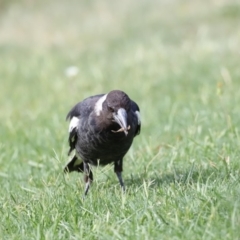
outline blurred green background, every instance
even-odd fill
[[[229,233],[225,239],[238,239],[239,235],[236,226],[240,223],[239,202],[239,150],[240,54],[240,1],[228,0],[193,1],[187,0],[158,0],[107,1],[93,0],[88,1],[38,0],[0,0],[0,7],[0,179],[0,198],[4,224],[0,228],[6,239],[31,239],[40,228],[39,239],[49,230],[49,239],[76,238],[59,234],[58,225],[52,231],[40,221],[27,231],[30,222],[22,209],[26,209],[26,203],[36,198],[40,201],[46,200],[47,209],[51,201],[51,187],[57,186],[55,199],[61,199],[61,203],[54,204],[64,206],[70,194],[72,203],[76,200],[72,195],[80,196],[83,186],[79,175],[70,176],[66,183],[62,178],[62,170],[66,162],[68,125],[65,119],[68,110],[77,102],[91,95],[108,92],[113,89],[122,89],[140,105],[142,120],[142,133],[136,139],[132,148],[124,159],[124,174],[130,193],[145,186],[143,181],[158,182],[157,187],[150,190],[157,200],[168,195],[171,183],[187,176],[195,183],[208,184],[209,176],[214,175],[212,187],[218,189],[218,196],[228,196],[230,200],[213,207],[219,206],[225,213],[203,226],[191,215],[182,216],[174,206],[166,204],[162,211],[172,225],[167,228],[152,221],[152,235],[145,229],[136,239],[159,239],[158,232],[165,239],[176,237],[176,239],[199,239],[203,236],[207,239],[220,239],[225,233]],[[112,223],[105,233],[93,229],[91,224],[83,227],[83,231],[79,236],[92,239],[122,238],[131,239],[124,224],[120,234],[116,229],[114,207]],[[100,171],[95,185],[91,193],[93,202],[98,202],[88,207],[97,208],[99,204],[94,193],[114,188],[119,191],[116,178],[110,167]],[[47,212],[30,205],[30,212],[36,210],[39,215]],[[235,187],[232,194],[228,195],[229,180]],[[88,238],[83,232],[88,228],[94,232]],[[236,207],[234,227],[227,220],[233,219],[233,211]],[[175,201],[183,201],[176,188]],[[186,229],[190,221],[195,224],[187,232],[180,229]],[[196,207],[193,200],[182,205]],[[131,219],[131,210],[124,216]],[[182,221],[182,225],[177,225],[178,216]],[[211,234],[206,233],[207,226],[212,230]],[[219,189],[222,180],[225,190]],[[191,194],[198,190],[196,185],[192,190]],[[101,227],[105,223],[100,221],[97,226]],[[209,218],[211,213],[202,211]],[[132,195],[127,201],[135,201]],[[137,228],[133,224],[132,235]],[[142,205],[146,199],[139,193],[142,198]],[[96,209],[91,209],[104,218]],[[64,189],[67,185],[72,191]],[[101,171],[107,172],[107,178]],[[176,215],[171,215],[175,208]],[[228,210],[222,206],[230,206]],[[12,219],[18,219],[19,224]],[[60,213],[59,218],[64,218]]]

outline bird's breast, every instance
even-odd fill
[[[122,132],[117,133],[113,133],[111,127],[104,129],[100,130],[96,128],[92,128],[92,126],[81,128],[79,129],[78,138],[78,142],[76,146],[76,150],[80,157],[85,161],[95,165],[99,164],[104,165],[118,160],[122,158],[126,154],[130,147],[132,143],[134,135],[133,134],[133,130],[130,129],[127,136]]]

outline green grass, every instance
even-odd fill
[[[145,0],[121,1],[62,1],[23,1],[3,1],[0,19],[0,123],[0,213],[0,239],[150,239],[240,239],[240,117],[239,113],[240,91],[239,48],[240,44],[240,4],[235,0],[212,1],[149,1]],[[69,109],[77,102],[91,95],[107,92],[112,89],[123,89],[140,105],[142,118],[142,130],[124,160],[124,178],[127,188],[126,195],[122,194],[112,166],[94,169],[95,180],[86,199],[82,200],[84,185],[80,174],[63,175],[63,168],[68,159],[67,131],[68,127],[65,117]],[[64,73],[69,66],[76,66],[80,69],[77,76],[69,77]]]

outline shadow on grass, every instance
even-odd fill
[[[195,169],[193,164],[190,169],[185,170],[173,169],[173,171],[172,172],[160,174],[156,172],[153,172],[150,174],[146,171],[142,173],[137,176],[132,175],[131,178],[124,179],[127,186],[140,186],[142,185],[144,181],[149,183],[149,187],[153,187],[151,188],[158,187],[164,185],[168,185],[173,183],[176,184],[180,184],[184,185],[198,183],[203,183],[201,184],[207,183],[208,180],[213,177],[215,178],[219,177],[219,171],[216,169],[211,168],[209,169]],[[224,177],[227,177],[227,174],[224,174]],[[221,177],[222,179],[223,175],[221,172]]]

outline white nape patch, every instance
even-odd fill
[[[73,117],[70,122],[69,127],[69,133],[76,127],[78,127],[79,119],[80,118],[74,117]]]
[[[141,119],[140,112],[139,111],[135,111],[135,113],[137,117],[138,121],[138,125],[142,124],[141,123]]]
[[[97,116],[100,116],[100,114],[102,110],[102,105],[105,100],[106,100],[107,96],[107,94],[106,94],[100,98],[96,103],[94,109],[95,112]]]

